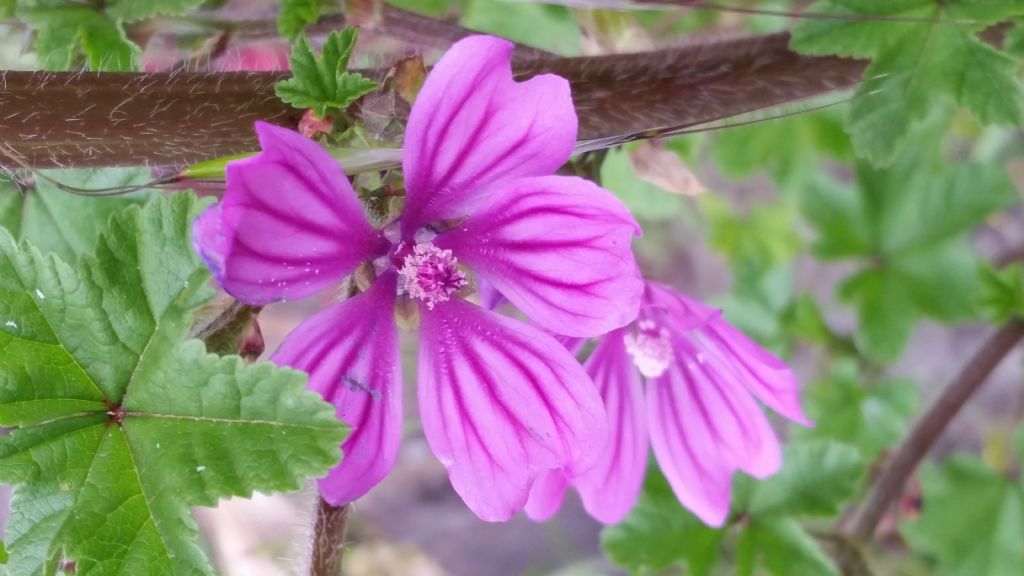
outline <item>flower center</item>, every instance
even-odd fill
[[[654,378],[661,376],[667,369],[674,356],[668,331],[664,327],[660,327],[650,320],[642,320],[635,325],[635,329],[624,337],[625,346],[635,365],[645,377]]]
[[[429,310],[437,303],[449,300],[450,295],[468,284],[467,276],[458,267],[458,260],[453,255],[451,250],[443,250],[428,242],[415,245],[412,251],[406,254],[398,271],[400,278],[400,291],[406,293],[412,298],[425,302]]]

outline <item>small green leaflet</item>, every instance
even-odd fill
[[[281,35],[287,38],[296,37],[304,31],[305,27],[316,22],[320,13],[320,0],[282,0],[278,17],[278,30]]]
[[[981,122],[987,124],[1021,125],[1024,121],[1024,92],[1016,74],[1017,60],[978,38],[978,32],[986,27],[1024,14],[1024,3],[1011,1],[971,0],[948,2],[937,0],[822,0],[808,8],[809,12],[846,14],[866,17],[861,20],[811,20],[803,22],[793,30],[793,48],[801,52],[817,55],[835,55],[872,59],[850,109],[847,124],[857,152],[877,165],[887,165],[906,146],[913,127],[937,110],[947,120],[952,114],[954,105],[965,107]],[[868,17],[915,19],[922,21],[879,21]]]
[[[304,387],[304,375],[267,364],[246,365],[237,357],[219,357],[206,352],[202,341],[186,339],[195,310],[210,298],[209,274],[192,250],[188,227],[202,206],[190,193],[170,198],[157,196],[143,207],[133,206],[114,215],[92,254],[85,254],[74,267],[0,231],[0,425],[16,428],[0,441],[0,481],[16,485],[6,540],[10,574],[53,575],[62,558],[74,559],[78,575],[163,574],[212,574],[212,568],[195,542],[196,528],[188,512],[191,505],[213,505],[219,498],[300,487],[304,477],[321,475],[339,459],[343,428],[330,406]]]
[[[927,466],[921,471],[922,513],[917,520],[903,525],[902,532],[914,550],[933,558],[937,563],[935,576],[1018,576],[1024,559],[1024,491],[1019,483],[995,471],[973,455],[958,455],[937,466]]]
[[[311,109],[320,117],[325,117],[330,109],[343,111],[360,97],[377,89],[377,83],[360,74],[347,72],[349,58],[358,38],[358,31],[354,27],[332,32],[326,39],[321,56],[316,56],[308,39],[303,34],[293,45],[290,63],[293,76],[274,85],[276,94],[285,102],[299,109]]]
[[[987,264],[983,264],[980,271],[981,282],[980,303],[987,317],[997,324],[1005,323],[1014,317],[1024,317],[1024,268],[1018,262],[1001,270]]]
[[[4,175],[0,174],[0,225],[7,229],[16,240],[27,240],[44,253],[53,252],[68,263],[76,262],[80,254],[91,250],[111,215],[126,207],[145,202],[150,190],[124,195],[104,197],[82,197],[63,191],[50,181],[40,176],[36,177],[34,190],[21,191]],[[100,170],[94,169],[53,170],[41,172],[63,184],[84,189],[99,189],[142,184],[150,179],[149,170],[140,168],[109,168]]]

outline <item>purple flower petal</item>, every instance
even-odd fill
[[[578,125],[567,80],[553,75],[539,75],[519,84],[513,80],[510,63],[513,43],[493,37],[473,36],[456,42],[432,69],[413,106],[406,129],[403,164],[407,194],[402,230],[408,235],[430,221],[465,214],[461,204],[485,185],[510,178],[551,174],[568,160],[575,143]]]
[[[607,440],[605,416],[596,388],[576,360],[550,337],[534,327],[490,312],[458,298],[437,304],[433,310],[420,307],[422,319],[418,395],[424,432],[434,453],[448,469],[451,482],[471,510],[484,520],[505,521],[525,505],[533,480],[544,471],[556,469],[581,470],[592,464]]]
[[[524,511],[529,518],[537,522],[545,522],[555,515],[562,504],[569,482],[563,470],[550,470],[538,476],[530,490],[529,498],[525,506]]]
[[[707,347],[712,350],[718,350],[723,358],[730,359],[738,381],[762,402],[783,416],[795,422],[810,427],[814,426],[804,414],[800,403],[798,383],[791,370],[780,359],[763,349],[738,330],[720,318],[709,323],[704,332],[708,337]]]
[[[765,350],[723,319],[720,310],[712,308],[660,284],[648,281],[644,299],[644,307],[662,309],[669,313],[665,317],[676,331],[692,333],[701,352],[717,359],[722,377],[734,385],[743,387],[772,409],[791,420],[806,426],[814,426],[803,413],[799,397],[799,386],[793,373],[783,361]]]
[[[781,463],[781,451],[770,425],[760,408],[744,389],[736,387],[722,375],[727,368],[718,363],[718,359],[705,356],[682,337],[676,337],[673,344],[676,357],[662,376],[650,380],[647,395],[648,422],[653,450],[661,467],[681,502],[708,524],[719,527],[724,521],[729,509],[731,474],[736,469],[742,469],[757,477],[765,477],[777,471]]]
[[[679,330],[689,330],[701,328],[722,315],[721,310],[707,306],[696,300],[689,298],[662,284],[648,280],[646,280],[643,307],[648,310],[662,310],[668,313],[675,328]]]
[[[227,167],[227,191],[222,201],[205,212],[193,226],[193,243],[226,291],[239,300],[251,304],[265,304],[275,300],[307,297],[331,286],[353,270],[358,263],[387,250],[388,244],[369,224],[351,186],[335,160],[319,145],[293,131],[257,121],[256,129],[263,152],[253,157],[230,162]]]
[[[539,326],[557,333],[582,337],[599,335],[629,323],[637,316],[643,292],[643,282],[631,250],[631,239],[641,231],[626,207],[611,194],[590,182],[576,177],[549,176],[508,181],[490,188],[481,207],[462,224],[437,238],[435,244],[453,250],[460,260],[488,281]]]
[[[641,489],[648,459],[648,434],[644,403],[643,383],[638,371],[627,354],[623,340],[624,330],[616,330],[605,336],[585,364],[585,369],[598,387],[607,413],[610,431],[610,441],[595,465],[572,481],[579,491],[586,509],[591,516],[604,524],[614,524],[623,520],[635,504]]]
[[[336,506],[350,502],[362,496],[382,480],[394,465],[401,437],[401,376],[394,311],[396,277],[392,273],[378,279],[369,290],[323,311],[308,319],[289,335],[272,358],[273,362],[309,372],[309,387],[335,405],[337,416],[352,427],[352,432],[341,446],[344,456],[343,461],[318,482],[320,492],[327,501]]]

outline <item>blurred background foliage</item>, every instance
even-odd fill
[[[858,19],[815,19],[671,6],[611,10],[628,2],[577,1],[549,4],[495,0],[392,0],[397,6],[566,56],[648,50],[724,37],[795,29],[793,46],[802,52],[872,58],[864,84],[820,110],[817,102],[788,106],[744,124],[622,146],[597,154],[599,180],[633,209],[646,233],[635,245],[646,273],[724,308],[727,318],[793,364],[803,384],[803,399],[815,428],[778,428],[786,442],[784,470],[764,482],[737,476],[731,517],[724,529],[710,529],[681,507],[653,463],[638,506],[623,524],[602,529],[599,543],[612,563],[601,559],[593,527],[573,503],[545,529],[517,521],[504,529],[467,522],[433,469],[427,481],[417,480],[423,446],[408,442],[399,470],[379,501],[368,498],[366,524],[355,526],[352,573],[565,574],[619,573],[825,575],[864,569],[876,574],[1019,575],[1024,564],[1024,484],[1019,468],[1024,454],[1024,383],[1019,352],[996,373],[987,389],[944,433],[931,457],[878,527],[875,547],[851,540],[842,529],[912,422],[952,379],[993,328],[1024,314],[1024,223],[1020,209],[1024,172],[1024,108],[1020,80],[1024,50],[1024,14],[1020,2],[987,0],[723,0],[712,4],[743,8],[862,16]],[[108,2],[105,11],[70,0],[0,0],[0,15],[15,15],[28,25],[0,24],[0,51],[5,69],[90,62],[94,68],[125,69],[129,60],[108,54],[152,56],[160,47],[133,45],[123,31],[175,2]],[[136,197],[87,201],[40,185],[32,195],[22,196],[10,181],[0,180],[0,225],[70,260],[93,241],[108,214]],[[89,174],[60,172],[61,181],[85,187],[137,182],[146,175],[124,170]],[[431,557],[437,545],[448,549],[435,560],[400,564],[375,551],[378,541],[402,542]],[[412,525],[455,538],[447,544],[397,527],[406,512]],[[228,2],[228,9],[274,14],[274,2]],[[382,499],[411,489],[420,490],[399,509]],[[269,311],[267,321],[289,322],[293,313]],[[512,552],[488,555],[486,547],[505,545]],[[478,529],[487,544],[477,547],[471,537]],[[44,50],[60,61],[33,58]],[[425,523],[412,506],[439,524]],[[544,538],[523,537],[526,527]]]

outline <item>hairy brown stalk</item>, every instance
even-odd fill
[[[0,148],[32,167],[138,165],[180,165],[256,149],[252,123],[257,119],[295,127],[302,114],[275,97],[272,85],[284,75],[280,73],[218,73],[179,71],[168,73],[65,73],[0,71]],[[788,34],[780,34],[704,42],[660,51],[579,58],[542,57],[514,64],[514,73],[521,80],[543,73],[554,73],[569,79],[580,123],[580,140],[610,138],[616,141],[650,137],[851,87],[859,81],[865,64],[858,60],[800,55],[788,49]],[[374,69],[365,73],[379,78],[384,71]]]
[[[346,505],[339,507],[333,506],[319,496],[317,506],[310,563],[310,576],[340,576],[342,572],[342,564],[350,505]]]
[[[661,7],[674,6],[685,9],[735,13],[759,16],[774,16],[794,19],[850,21],[861,22],[866,21],[881,22],[964,25],[976,24],[974,20],[958,19],[948,19],[902,16],[898,15],[879,15],[803,10],[781,10],[699,0],[640,0],[635,3],[636,9],[642,9],[654,6]]]
[[[225,306],[218,302],[201,311],[192,329],[190,336],[204,341],[209,352],[222,355],[239,354],[244,357],[262,354],[262,347],[257,351],[246,349],[245,344],[253,331],[259,332],[258,316],[263,307],[248,305],[234,300]]]
[[[918,420],[887,466],[875,482],[867,501],[854,519],[851,535],[863,542],[870,540],[878,524],[902,491],[905,483],[945,428],[1004,358],[1024,337],[1024,319],[1014,319],[997,330],[981,347],[940,395]]]

